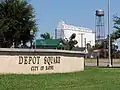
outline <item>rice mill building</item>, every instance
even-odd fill
[[[87,42],[88,43],[92,46],[95,45],[95,31],[94,33],[91,29],[77,26],[71,25],[66,24],[64,21],[60,21],[58,24],[56,29],[55,30],[55,38],[58,39],[62,38],[63,39],[69,39],[69,38],[74,32],[76,35],[75,41],[76,39],[78,42],[79,43],[75,46],[82,47],[86,47]]]

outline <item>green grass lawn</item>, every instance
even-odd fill
[[[38,75],[0,75],[0,90],[120,90],[120,68],[103,68],[91,67],[87,67],[84,72],[69,73],[65,74],[56,74]]]

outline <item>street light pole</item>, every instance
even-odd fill
[[[32,29],[30,32],[31,39],[30,42],[30,46],[33,50],[33,42],[32,37],[33,39],[33,33],[34,33]]]
[[[111,63],[111,51],[110,38],[110,0],[108,0],[108,35],[109,41],[108,39],[109,44],[108,49],[108,66],[111,67],[112,66]]]
[[[36,34],[35,36],[35,50],[36,48]]]

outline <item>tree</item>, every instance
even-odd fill
[[[65,49],[70,50],[72,50],[73,46],[74,48],[77,43],[78,43],[77,40],[74,40],[76,36],[76,34],[74,32],[70,37],[68,41],[67,39],[61,40],[61,41],[65,48]]]
[[[111,34],[110,37],[115,40],[119,39],[120,37],[120,17],[116,16],[115,15],[113,20],[114,22],[114,28],[117,30]]]
[[[0,3],[0,38],[1,44],[0,42],[0,47],[8,48],[12,46],[14,41],[15,45],[15,47],[19,47],[17,46],[20,45],[23,41],[23,45],[26,46],[26,43],[32,39],[33,39],[34,35],[37,30],[35,16],[34,10],[32,6],[33,5],[27,4],[29,3],[25,0],[2,0]],[[33,30],[33,35],[30,35],[30,31]]]
[[[109,44],[108,46],[108,41],[109,39],[107,35],[107,38],[102,40],[96,40],[95,46],[93,48],[94,50],[98,50],[96,49],[100,50],[101,53],[99,54],[102,56],[106,56],[107,53],[108,55],[108,48]],[[117,52],[118,46],[114,43],[115,39],[114,40],[111,36],[110,38],[110,42],[111,50],[111,56],[113,52],[114,53]]]
[[[46,40],[47,39],[53,39],[53,37],[47,32],[45,33],[44,33],[40,35],[42,38]]]

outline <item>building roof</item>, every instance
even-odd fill
[[[40,46],[49,47],[59,47],[60,45],[61,40],[59,39],[46,39],[48,40],[42,39],[37,39],[36,42],[36,46]]]
[[[84,32],[93,32],[91,29],[83,27],[76,26],[67,24],[66,25],[64,21],[60,21],[57,26],[57,29],[62,29],[67,30],[65,29],[70,30],[74,30]]]

